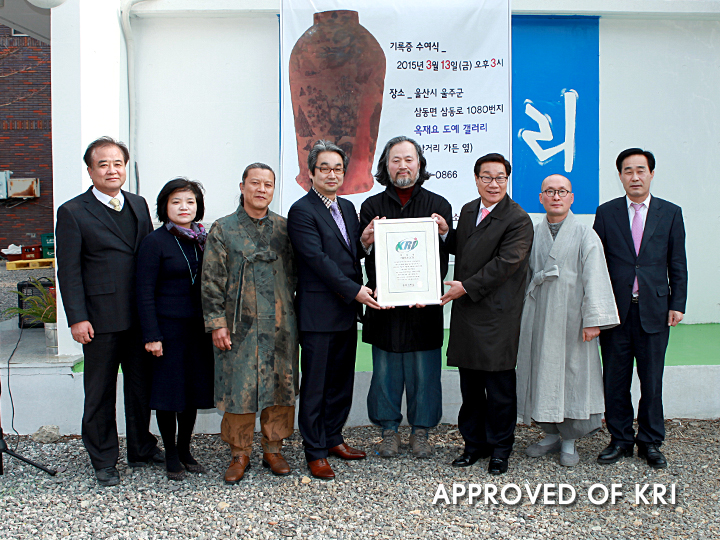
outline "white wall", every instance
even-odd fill
[[[255,16],[215,18],[206,17],[184,18],[139,18],[132,21],[136,42],[138,117],[138,135],[136,152],[140,177],[140,192],[147,199],[154,215],[154,202],[161,187],[175,176],[185,176],[202,182],[206,189],[206,225],[235,210],[239,199],[239,183],[245,166],[256,161],[266,162],[278,172],[279,156],[279,27],[277,14]]]
[[[657,165],[651,193],[682,206],[686,228],[689,275],[688,303],[685,323],[720,322],[720,183],[717,179],[717,159],[720,149],[720,21],[646,20],[600,19],[600,200],[605,201],[624,194],[614,163],[617,155],[624,148],[638,146],[651,150],[656,155]]]
[[[82,158],[88,144],[100,136],[107,135],[127,141],[127,85],[124,46],[120,25],[118,6],[112,2],[92,0],[67,0],[64,4],[51,10],[52,54],[51,80],[52,84],[53,164],[53,192],[55,208],[86,190],[92,184]],[[82,350],[70,335],[60,297],[58,313],[59,353],[63,355],[77,354]]]
[[[83,373],[70,373],[70,365],[52,365],[46,364],[15,366],[12,371],[13,402],[16,410],[14,427],[22,435],[31,434],[44,425],[58,425],[61,435],[80,434],[83,403]],[[720,394],[716,391],[720,381],[720,366],[669,366],[665,371],[663,390],[664,413],[666,418],[716,419],[720,414]],[[353,402],[346,426],[365,426],[371,423],[368,417],[366,399],[372,375],[371,371],[355,373]],[[456,423],[462,399],[459,388],[459,375],[457,371],[444,370],[441,377],[443,398],[443,423]],[[195,433],[219,433],[222,415],[217,409],[199,410],[195,429]],[[117,427],[120,435],[125,436],[123,380],[120,374],[116,388]],[[639,396],[639,381],[634,374],[632,387],[633,405],[637,411]],[[3,411],[11,411],[11,406],[9,394],[5,391],[1,398]],[[7,368],[0,364],[0,383],[7,387]],[[37,398],[38,394],[43,396],[42,403],[53,403],[52,407],[41,406]],[[151,419],[151,432],[158,434],[156,421]],[[255,431],[260,429],[258,416]],[[5,430],[11,431],[6,423]]]
[[[659,159],[652,193],[683,206],[688,237],[687,242],[690,275],[689,298],[685,323],[720,322],[720,184],[714,180],[714,158],[720,148],[720,55],[720,1],[668,2],[653,0],[618,2],[591,0],[515,0],[513,13],[600,15],[600,202],[624,194],[613,164],[618,151],[632,145],[651,149]],[[160,186],[178,174],[202,181],[208,190],[206,224],[235,210],[241,172],[250,161],[263,161],[279,169],[279,33],[277,1],[233,0],[155,0],[139,4],[132,20],[137,52],[138,130],[136,153],[140,176],[140,190],[152,207]],[[125,53],[119,22],[119,1],[69,0],[52,11],[55,204],[59,205],[90,185],[80,159],[86,145],[102,133],[128,140]],[[74,345],[61,319],[60,353],[72,355]],[[592,216],[580,216],[583,222],[592,223]]]
[[[132,19],[137,38],[139,115],[137,152],[141,177],[141,192],[152,203],[160,187],[174,175],[185,175],[202,181],[208,189],[206,223],[234,210],[237,200],[239,175],[247,163],[261,159],[277,169],[279,138],[278,103],[278,24],[274,13],[253,16],[173,18],[147,17]],[[658,19],[655,12],[650,19],[601,18],[600,24],[600,202],[624,194],[613,163],[619,150],[636,145],[652,150],[659,160],[652,193],[683,206],[688,236],[687,244],[690,275],[689,298],[685,323],[720,322],[720,184],[714,181],[711,158],[720,147],[720,66],[717,60],[720,47],[720,21]],[[581,216],[581,221],[592,224],[593,216]]]

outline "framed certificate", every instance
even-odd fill
[[[374,220],[374,242],[377,289],[377,302],[383,306],[404,306],[418,304],[428,305],[439,304],[442,293],[440,278],[439,240],[437,223],[430,217],[424,218],[392,219]]]

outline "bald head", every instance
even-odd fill
[[[572,191],[572,186],[570,180],[562,175],[558,174],[554,174],[549,176],[544,179],[541,185],[541,192],[550,187],[554,189],[558,189],[563,188],[569,191]]]
[[[559,174],[553,174],[544,179],[541,186],[540,201],[547,213],[548,222],[555,223],[562,221],[567,217],[574,199],[570,180],[564,176]],[[547,194],[552,192],[552,196]]]

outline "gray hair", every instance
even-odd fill
[[[317,163],[318,157],[321,152],[333,152],[339,154],[343,161],[343,168],[347,170],[349,159],[344,150],[335,144],[327,140],[321,140],[316,141],[308,155],[308,169],[312,175],[314,174]]]
[[[389,155],[390,151],[394,146],[403,142],[409,142],[414,146],[417,154],[420,167],[419,166],[418,177],[414,185],[421,185],[431,177],[426,168],[426,159],[423,154],[421,146],[414,140],[406,136],[398,136],[389,140],[385,146],[378,161],[375,178],[381,185],[386,186],[392,185],[392,181],[390,178],[388,169]]]
[[[114,139],[108,136],[103,136],[92,142],[87,148],[83,158],[87,166],[91,167],[94,165],[92,160],[94,151],[97,149],[108,146],[116,146],[122,153],[125,164],[129,163],[130,156],[128,148],[123,142],[114,140]]]

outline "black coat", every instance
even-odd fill
[[[163,226],[145,237],[139,249],[137,276],[137,299],[143,342],[162,341],[163,355],[158,357],[145,353],[146,361],[152,364],[153,371],[150,404],[151,409],[182,412],[191,409],[205,409],[214,407],[214,359],[211,335],[205,332],[200,293],[202,258],[203,252],[191,241],[177,238]],[[195,275],[194,284],[190,275]]]
[[[516,364],[521,320],[530,253],[533,240],[533,224],[527,213],[507,194],[480,224],[476,225],[481,199],[477,199],[465,205],[460,213],[457,230],[450,232],[446,240],[448,252],[456,254],[454,280],[461,281],[467,293],[453,302],[448,352],[448,365],[484,371],[500,371],[514,369]]]
[[[597,209],[594,228],[603,244],[621,324],[625,322],[629,310],[635,276],[638,280],[639,294],[642,300],[639,304],[641,324],[646,333],[655,333],[667,329],[668,311],[673,310],[685,313],[688,275],[685,247],[685,231],[681,208],[662,199],[651,196],[639,253],[635,253],[627,207],[626,198],[622,197],[606,202]]]
[[[102,203],[97,200],[91,189],[58,207],[56,230],[56,255],[58,267],[58,281],[69,326],[88,319],[96,333],[120,332],[129,329],[137,320],[135,296],[135,271],[137,251],[143,238],[153,230],[152,223],[146,201],[142,197],[123,191],[125,201],[137,219],[137,237],[131,241],[125,237]]]
[[[200,291],[203,251],[189,240],[177,238],[163,225],[146,237],[141,244],[138,255],[137,278],[137,302],[144,342],[162,341],[163,337],[158,327],[158,316],[173,319],[184,318],[202,318],[202,311]],[[193,285],[190,267],[196,278]]]
[[[420,308],[398,307],[388,310],[366,309],[363,324],[362,338],[364,342],[371,344],[385,351],[397,353],[432,350],[442,347],[444,337],[443,326],[443,308],[437,305]],[[360,212],[360,227],[362,231],[375,216],[391,219],[430,217],[433,212],[443,216],[452,228],[452,209],[450,203],[443,197],[427,190],[421,186],[416,186],[409,200],[403,208],[394,186],[388,186],[385,191],[370,197],[363,202]],[[375,261],[375,249],[366,258],[365,267],[368,278],[368,287],[375,291],[376,284]],[[447,275],[449,255],[441,241],[440,262],[440,281]]]
[[[336,332],[349,330],[357,322],[360,305],[355,299],[361,287],[362,277],[359,256],[364,253],[360,244],[360,229],[354,204],[345,199],[337,198],[350,241],[350,246],[345,241],[329,210],[315,192],[311,191],[293,204],[288,213],[287,224],[288,233],[294,250],[298,276],[296,299],[298,325],[300,332]]]

